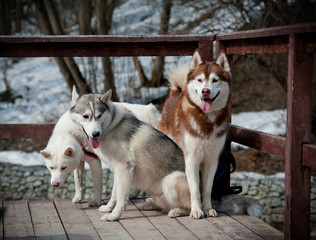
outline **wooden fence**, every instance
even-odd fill
[[[310,144],[311,132],[312,100],[313,55],[316,51],[316,23],[296,25],[215,35],[174,36],[60,36],[21,37],[11,36],[0,36],[0,57],[73,57],[96,56],[173,56],[192,55],[197,47],[204,61],[209,61],[213,60],[213,42],[216,41],[216,55],[223,51],[230,57],[235,55],[256,54],[288,54],[287,105],[287,112],[286,137],[281,137],[232,125],[229,126],[228,140],[236,142],[280,157],[285,158],[285,202],[284,239],[309,239],[310,231],[310,192],[311,168],[316,168],[316,145]],[[0,138],[49,138],[54,124],[31,124],[0,124]]]

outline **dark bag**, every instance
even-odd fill
[[[212,197],[217,198],[219,198],[224,195],[234,194],[238,194],[243,191],[242,190],[242,186],[230,186],[230,174],[234,172],[236,169],[236,161],[233,155],[230,150],[230,144],[226,144],[224,148],[219,157],[218,164],[218,165],[214,179],[213,187],[212,192]]]

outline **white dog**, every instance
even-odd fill
[[[101,163],[98,157],[94,154],[92,149],[88,143],[84,134],[78,125],[73,122],[69,115],[69,111],[67,111],[58,121],[49,140],[48,144],[45,149],[40,151],[45,161],[47,167],[51,174],[51,185],[54,187],[58,187],[63,185],[69,173],[74,170],[75,194],[74,198],[72,200],[73,203],[79,203],[83,198],[83,183],[82,181],[84,169],[84,164],[86,161],[89,165],[91,170],[94,192],[94,199],[89,202],[89,206],[99,206],[101,201],[102,191],[102,170]]]

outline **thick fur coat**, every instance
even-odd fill
[[[171,85],[169,98],[166,101],[163,108],[159,129],[175,141],[183,151],[185,160],[187,177],[191,195],[191,211],[190,216],[195,219],[201,218],[205,215],[215,217],[217,214],[211,203],[211,193],[214,177],[217,167],[219,155],[223,148],[225,142],[229,119],[229,105],[231,82],[231,73],[229,64],[224,53],[220,55],[216,62],[203,62],[197,50],[193,56],[190,67],[180,67],[173,69],[169,75],[169,80]],[[202,175],[202,192],[200,193],[199,171]]]

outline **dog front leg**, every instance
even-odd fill
[[[216,217],[217,213],[215,209],[213,209],[211,201],[211,195],[213,184],[215,174],[217,167],[217,159],[214,161],[212,161],[204,165],[201,170],[202,171],[203,191],[202,189],[203,203],[203,209],[205,213],[208,217]]]
[[[74,171],[74,177],[75,191],[75,195],[73,199],[72,200],[73,203],[79,203],[83,198],[83,179],[84,165],[84,161],[80,161],[80,162],[78,166]]]
[[[90,200],[88,205],[90,206],[88,207],[100,206],[102,194],[102,167],[101,163],[99,159],[89,158],[88,160],[87,158],[88,165],[89,164],[92,176],[93,187],[94,191],[94,196],[93,200]]]
[[[100,220],[107,221],[115,221],[119,219],[125,208],[125,207],[128,197],[130,186],[131,179],[132,167],[130,167],[128,163],[118,163],[114,168],[115,183],[117,199],[116,205],[111,214],[106,214],[100,218],[102,219]]]
[[[112,188],[111,197],[108,203],[105,205],[100,206],[99,211],[103,212],[107,212],[107,213],[112,211],[115,207],[117,202],[117,193],[116,188],[117,190],[116,183],[117,183],[115,171],[114,173],[113,186]]]
[[[199,219],[204,217],[204,213],[201,209],[201,200],[199,186],[199,163],[196,163],[194,156],[189,156],[185,159],[186,165],[186,173],[190,192],[191,206],[190,218]]]

